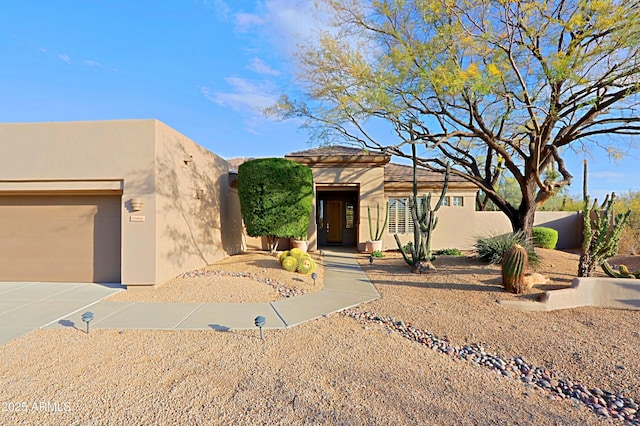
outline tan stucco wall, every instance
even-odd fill
[[[558,242],[556,248],[560,249],[575,248],[580,247],[582,240],[582,216],[580,212],[548,211],[538,211],[535,215],[534,226],[540,226],[549,227],[557,230],[559,234]],[[512,228],[510,222],[505,214],[499,211],[479,211],[474,214],[473,218],[476,231],[476,235],[493,235],[511,232]]]
[[[475,190],[449,190],[445,195],[450,197],[459,196],[463,197],[463,206],[441,206],[436,215],[438,222],[435,229],[432,234],[431,249],[436,250],[446,248],[470,249],[473,245],[474,225],[473,216],[475,212]],[[388,250],[393,250],[397,249],[397,244],[393,235],[387,230],[383,242],[383,249]],[[385,195],[387,199],[391,197],[396,198],[404,198],[412,196],[412,192],[392,191],[387,191]],[[440,190],[432,190],[431,203],[432,208],[435,207],[440,195]],[[413,240],[413,233],[408,234],[398,234],[403,245]],[[418,190],[419,197],[430,192],[427,190]]]
[[[122,193],[122,271],[121,276],[123,283],[141,284],[151,284],[155,282],[154,272],[155,216],[151,212],[155,212],[154,181],[154,120],[121,120],[117,121],[34,123],[0,124],[0,167],[3,181],[10,181],[16,191],[19,186],[33,191],[62,191],[73,190],[80,193],[99,191],[106,186],[105,181],[119,181]],[[124,203],[132,197],[141,197],[144,201],[143,210],[135,215],[145,215],[145,223],[129,222],[130,214]]]
[[[371,211],[376,211],[376,206],[380,205],[381,209],[385,207],[384,188],[384,170],[383,166],[375,167],[357,167],[349,166],[345,167],[312,167],[316,192],[328,187],[338,185],[359,187],[359,198],[358,237],[358,250],[364,250],[365,242],[370,239],[367,214],[367,207],[371,207]],[[316,218],[316,197],[314,201],[311,223],[309,231],[309,249],[314,251],[317,247],[317,226],[315,222]]]
[[[162,282],[183,271],[201,267],[219,260],[227,255],[240,251],[242,230],[234,213],[233,201],[228,199],[234,195],[229,193],[228,168],[227,162],[161,122],[155,122],[156,140],[156,157],[157,165],[155,178],[156,196],[156,281]],[[198,189],[202,191],[201,198],[197,198]]]
[[[147,285],[159,283],[185,270],[204,265],[239,250],[241,232],[237,228],[238,218],[230,217],[226,224],[221,218],[220,212],[228,208],[227,201],[234,196],[228,194],[227,169],[226,162],[157,120],[115,120],[111,121],[0,124],[0,191],[7,193],[40,193],[54,194],[60,191],[78,193],[121,193],[122,231],[122,283],[129,285]],[[131,208],[131,198],[140,198],[144,204],[140,211],[134,212]],[[184,169],[183,150],[194,156],[193,165]],[[195,188],[201,185],[205,191],[203,201],[195,202]],[[192,232],[191,240],[184,238]],[[181,210],[181,206],[190,206]]]

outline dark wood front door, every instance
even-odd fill
[[[343,204],[341,200],[327,200],[327,243],[342,243],[343,239],[343,226],[344,228],[343,219]]]

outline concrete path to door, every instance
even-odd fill
[[[0,345],[1,345],[22,335],[57,321],[66,316],[81,313],[102,299],[125,288],[119,285],[109,285],[77,283],[7,282],[0,282]]]
[[[89,310],[94,313],[94,319],[91,323],[91,329],[101,329],[212,330],[223,331],[245,329],[255,329],[254,320],[256,316],[264,316],[266,320],[265,329],[280,329],[290,327],[308,321],[376,299],[380,296],[362,270],[352,253],[340,251],[325,251],[325,266],[324,289],[320,292],[268,303],[249,303],[243,304],[221,303],[149,303],[101,302],[93,304],[89,309],[72,306],[67,308],[68,313],[51,320],[56,314],[41,319],[31,318],[26,314],[22,314],[31,321],[21,321],[22,327],[13,327],[14,337],[4,336],[4,331],[0,328],[0,344],[36,328],[54,328],[73,327],[81,331],[85,326],[80,317],[84,311]],[[4,324],[11,324],[10,316],[3,319],[5,313],[0,309],[0,320]],[[55,299],[45,299],[50,303]]]

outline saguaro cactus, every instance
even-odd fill
[[[503,284],[506,290],[518,294],[524,293],[529,288],[525,285],[524,276],[528,263],[528,254],[526,249],[522,245],[516,244],[506,251],[502,260],[502,272]]]
[[[615,200],[615,192],[611,196],[607,195],[603,203],[599,207],[597,198],[591,205],[589,195],[584,198],[583,217],[584,224],[583,235],[583,240],[578,270],[578,277],[590,277],[598,266],[602,265],[605,260],[613,256],[617,253],[620,236],[624,227],[628,221],[631,211],[617,214],[614,221],[613,205]]]
[[[438,201],[433,209],[431,207],[431,193],[422,196],[422,201],[421,206],[418,202],[418,191],[416,151],[415,145],[412,145],[413,175],[413,196],[409,198],[409,207],[412,217],[414,225],[414,236],[413,243],[410,243],[408,253],[403,246],[397,234],[393,235],[406,263],[413,267],[413,272],[420,273],[429,270],[435,269],[431,263],[432,258],[431,251],[431,239],[432,231],[436,228],[438,220],[434,213],[439,210],[443,202],[448,186],[448,182],[450,169],[450,164],[447,162],[443,187]]]

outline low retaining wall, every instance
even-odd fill
[[[547,311],[588,306],[595,306],[622,309],[640,310],[640,280],[636,279],[600,278],[575,278],[570,288],[557,290],[546,291],[540,302],[527,301],[510,301],[502,300],[498,302],[504,306],[525,310]]]

